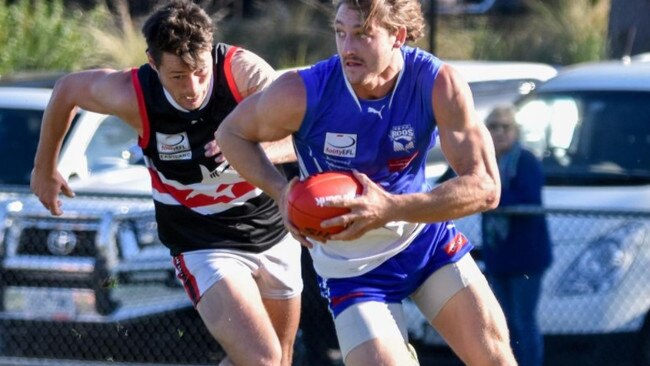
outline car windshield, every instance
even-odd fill
[[[532,79],[510,79],[508,80],[493,80],[474,82],[470,82],[469,86],[472,92],[474,105],[479,118],[483,120],[493,108],[499,105],[511,104],[520,97],[529,93],[535,89],[539,81]]]
[[[597,92],[544,93],[524,99],[518,104],[517,121],[521,127],[521,142],[529,148],[542,160],[548,184],[577,185],[603,185],[648,184],[650,180],[650,92],[601,91]]]
[[[114,169],[122,167],[126,167],[131,164],[138,163],[137,159],[142,155],[137,144],[137,136],[134,130],[120,119],[114,116],[107,116],[101,123],[92,138],[86,151],[86,156],[89,168],[92,173],[97,173],[101,171]]]
[[[29,185],[31,170],[33,166],[33,161],[38,141],[43,111],[39,110],[9,109],[0,109],[0,147],[0,154],[6,162],[0,174],[0,184],[23,185]]]
[[[30,184],[30,177],[40,133],[41,122],[43,115],[43,110],[20,109],[10,108],[0,108],[0,151],[0,155],[6,163],[0,173],[0,184],[7,185],[18,185],[25,186]]]

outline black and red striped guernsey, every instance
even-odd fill
[[[217,127],[241,99],[231,73],[230,61],[236,47],[220,43],[213,48],[214,67],[212,88],[208,103],[196,111],[181,111],[168,101],[156,72],[147,64],[132,70],[133,82],[136,91],[143,127],[143,134],[139,139],[152,180],[152,190],[160,239],[169,248],[172,255],[192,250],[214,248],[228,248],[256,252],[264,251],[280,241],[286,234],[278,208],[270,197],[245,181],[231,168],[218,167],[213,157],[205,157],[204,145],[213,140]]]

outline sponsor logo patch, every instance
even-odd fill
[[[355,134],[347,134],[333,133],[327,132],[326,135],[324,147],[324,154],[332,156],[343,157],[348,158],[352,158],[356,157],[357,135]]]
[[[186,132],[184,132],[177,134],[167,134],[156,132],[157,149],[159,154],[159,159],[164,161],[183,160],[189,160],[192,158],[192,154],[188,136]]]
[[[457,233],[451,241],[446,244],[443,248],[448,255],[452,256],[459,252],[468,242],[467,238],[461,233]]]

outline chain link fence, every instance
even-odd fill
[[[217,364],[223,356],[222,350],[209,334],[176,280],[167,251],[157,240],[150,197],[80,196],[65,202],[66,214],[60,217],[50,217],[26,191],[1,194],[0,224],[0,365],[119,363],[191,364],[200,365]],[[580,355],[592,361],[573,358],[569,364],[597,364],[622,365],[624,353],[631,364],[650,366],[650,213],[517,208],[502,212],[509,215],[546,214],[553,245],[554,262],[544,278],[538,318],[547,343],[547,365],[561,365],[559,355],[570,340],[581,340]],[[341,365],[340,356],[331,318],[325,302],[320,296],[308,253],[304,250],[302,259],[305,284],[301,325],[296,344],[295,365]],[[418,350],[422,364],[461,364],[453,358],[447,363],[435,358],[445,343],[427,324],[411,303],[405,302],[411,340]],[[456,221],[457,225],[477,247],[472,253],[481,264],[480,216],[472,216]],[[600,347],[587,347],[591,340],[600,340]],[[604,363],[608,356],[613,362]]]

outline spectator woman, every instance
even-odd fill
[[[522,366],[541,366],[543,362],[543,339],[536,320],[536,310],[541,290],[542,277],[552,260],[551,246],[545,217],[541,215],[499,213],[499,208],[515,206],[542,206],[541,193],[544,179],[541,164],[534,155],[519,144],[519,133],[513,108],[509,106],[498,106],[486,117],[486,125],[493,139],[501,181],[501,199],[496,211],[485,212],[482,217],[483,244],[487,277],[494,292],[504,311],[510,332],[510,337],[516,360]]]

